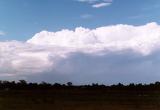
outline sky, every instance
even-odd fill
[[[159,11],[160,7],[160,0],[0,0],[0,80],[15,80],[24,79],[28,81],[37,82],[45,81],[48,82],[57,82],[64,83],[70,81],[76,84],[82,84],[99,83],[103,84],[128,83],[151,83],[160,80],[159,66],[160,66],[159,60],[160,48],[160,15]]]

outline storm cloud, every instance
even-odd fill
[[[160,56],[160,26],[156,23],[152,22],[145,25],[139,26],[128,25],[122,24],[100,27],[95,29],[90,29],[79,27],[74,30],[63,29],[62,31],[54,32],[42,31],[26,41],[12,41],[0,42],[0,75],[1,79],[19,79],[23,78],[30,81],[64,82],[71,81],[74,83],[80,84],[96,82],[108,84],[121,82],[124,83],[138,82],[147,83],[159,80],[160,78],[159,70],[160,62],[159,64]]]

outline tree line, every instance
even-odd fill
[[[141,83],[137,84],[131,83],[127,85],[125,85],[121,83],[116,84],[112,85],[107,85],[95,83],[93,83],[89,85],[73,85],[72,82],[68,82],[65,84],[55,83],[53,84],[45,82],[38,83],[34,83],[28,82],[24,80],[18,80],[20,81],[15,82],[17,81],[0,81],[0,90],[12,90],[17,89],[15,90],[20,89],[47,89],[64,88],[70,88],[74,89],[72,88],[93,89],[152,89],[152,90],[156,89],[160,89],[160,82],[156,81],[158,82],[147,84],[143,84]]]

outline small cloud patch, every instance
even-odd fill
[[[2,36],[6,35],[6,33],[2,31],[0,31],[0,36]]]

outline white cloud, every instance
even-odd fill
[[[155,23],[150,23],[143,26],[139,26],[123,25],[121,24],[113,26],[109,26],[97,28],[92,30],[80,27],[76,28],[75,31],[70,30],[66,29],[61,31],[55,32],[51,32],[43,31],[39,33],[38,33],[32,38],[27,41],[27,43],[29,43],[37,45],[45,45],[63,47],[67,48],[74,51],[75,50],[82,52],[91,47],[90,51],[94,52],[98,50],[105,50],[103,49],[114,51],[128,49],[130,49],[143,54],[148,54],[156,48],[158,48],[160,40],[159,35],[160,37],[159,29],[160,31],[160,26]]]
[[[76,1],[83,2],[91,3],[100,2],[113,2],[113,0],[78,0]]]
[[[113,0],[102,0],[105,2],[113,2]]]
[[[133,81],[139,81],[141,80],[146,81],[147,77],[151,77],[153,81],[153,79],[158,77],[160,63],[158,63],[159,59],[160,43],[160,26],[156,23],[149,23],[142,26],[136,26],[120,24],[116,25],[100,27],[95,29],[90,29],[79,27],[74,30],[65,29],[61,31],[55,32],[42,31],[42,32],[36,34],[30,39],[25,42],[15,41],[0,42],[0,76],[17,76],[15,77],[23,76],[27,77],[31,79],[41,78],[41,80],[46,80],[42,78],[49,78],[53,77],[54,80],[58,79],[63,80],[84,81],[102,81],[109,80],[112,82],[127,80],[124,78],[129,78],[132,76]],[[87,80],[88,77],[91,77],[90,80]],[[153,74],[149,74],[149,72],[153,72]],[[135,79],[137,78],[143,78],[141,79]],[[119,74],[124,76],[119,76]]]
[[[112,4],[113,0],[76,0],[79,2],[85,2],[91,4],[92,7],[95,8],[99,8],[107,6],[110,6]]]
[[[4,36],[5,34],[5,32],[1,31],[0,32],[0,36]]]
[[[82,2],[93,3],[98,1],[100,0],[78,0],[76,1]]]
[[[102,2],[104,3],[98,3],[91,6],[94,8],[99,8],[109,6],[113,3],[108,3]]]
[[[82,19],[89,19],[93,17],[91,14],[84,14],[80,16]]]

